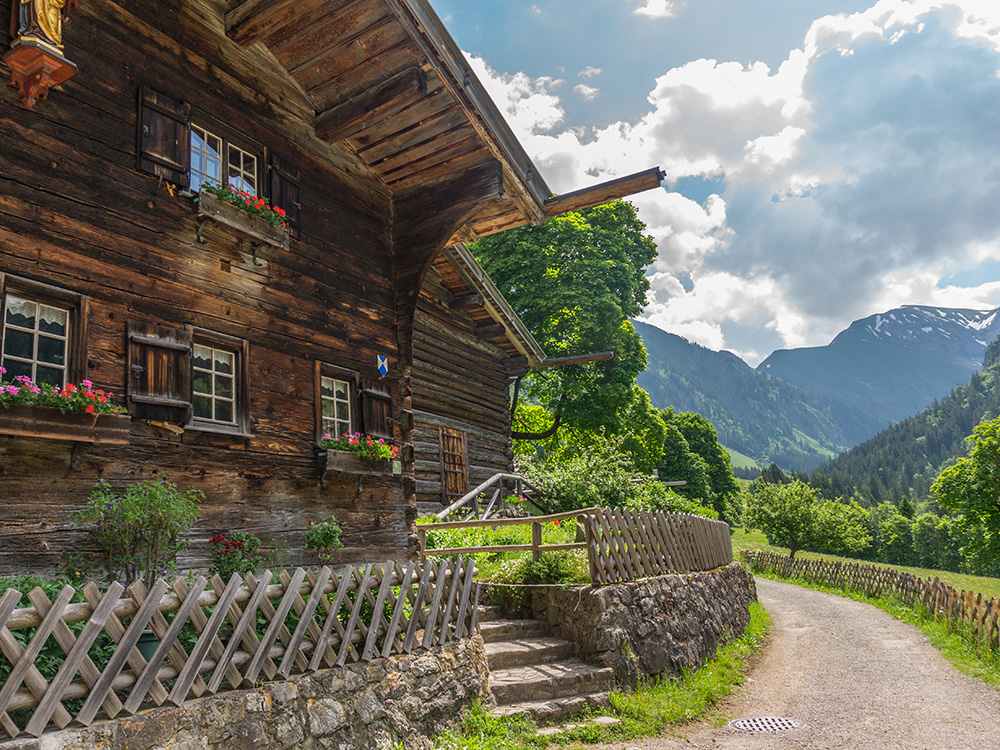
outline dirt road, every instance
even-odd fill
[[[675,748],[752,749],[946,750],[1000,748],[1000,694],[957,672],[916,628],[897,621],[877,608],[847,599],[786,584],[757,579],[759,599],[772,615],[773,633],[769,643],[746,684],[720,707],[722,713],[733,718],[782,717],[800,722],[800,728],[776,733],[738,734],[726,728],[694,727],[685,738],[663,738],[610,746],[630,750],[671,750]]]

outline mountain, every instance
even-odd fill
[[[758,366],[758,370],[792,383],[816,396],[840,403],[852,412],[865,415],[861,439],[867,438],[889,425],[913,415],[969,378],[980,366],[986,347],[1000,332],[1000,309],[985,311],[908,305],[856,321],[826,346],[775,351]]]
[[[874,503],[890,500],[898,503],[904,494],[914,499],[926,498],[930,487],[942,468],[955,458],[967,454],[968,446],[965,441],[979,421],[1000,417],[1000,364],[996,361],[1000,340],[990,346],[982,373],[972,374],[967,385],[955,387],[950,394],[913,416],[886,429],[825,465],[813,474],[812,481],[821,489],[828,489],[828,496],[842,496],[858,491]]]
[[[731,353],[712,351],[645,323],[633,321],[648,351],[647,370],[638,376],[638,384],[646,390],[655,406],[699,413],[713,424],[723,445],[747,455],[764,467],[772,461],[787,469],[810,469],[857,442],[864,427],[864,416],[828,399],[810,394],[802,389],[753,368]]]

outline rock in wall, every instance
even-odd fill
[[[718,646],[728,638],[740,636],[749,621],[749,604],[757,599],[753,576],[736,561],[713,571],[669,575],[595,588],[584,586],[535,590],[531,598],[535,617],[546,621],[554,633],[577,644],[579,657],[590,663],[613,667],[617,683],[633,688],[642,680],[661,676],[678,677],[684,668],[695,669],[714,655]]]

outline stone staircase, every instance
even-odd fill
[[[553,721],[579,712],[586,706],[605,705],[613,682],[613,669],[591,666],[574,657],[575,646],[573,642],[551,636],[545,623],[539,620],[517,619],[503,619],[498,606],[481,606],[479,612],[479,626],[486,645],[486,652],[491,674],[490,686],[497,703],[493,713],[503,715],[526,713],[537,721]]]

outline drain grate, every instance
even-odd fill
[[[791,719],[786,718],[768,717],[755,717],[734,720],[729,722],[728,726],[733,732],[748,733],[758,733],[777,732],[790,729],[799,728],[799,723]]]

